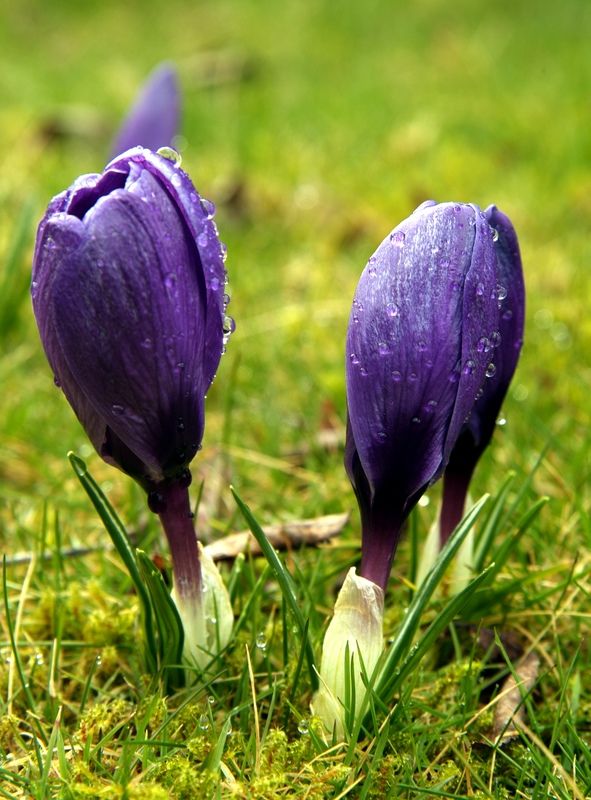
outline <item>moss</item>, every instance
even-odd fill
[[[211,797],[219,781],[218,777],[205,770],[201,770],[194,765],[191,760],[181,755],[175,755],[160,762],[154,769],[151,775],[152,780],[170,790],[170,797],[176,800],[194,800],[201,797]]]
[[[83,715],[80,721],[78,733],[82,739],[95,739],[114,728],[127,724],[133,719],[135,711],[132,704],[122,699],[116,699],[111,701],[106,701],[98,703],[90,707]]]

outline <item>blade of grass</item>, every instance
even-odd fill
[[[69,452],[68,457],[75,473],[99,515],[126,568],[139,596],[144,620],[144,626],[146,641],[146,653],[147,665],[150,672],[157,671],[158,655],[158,650],[153,631],[152,608],[149,595],[141,576],[136,559],[135,553],[125,528],[108,500],[88,470],[85,462],[73,453]]]
[[[297,600],[295,583],[276,552],[250,510],[232,486],[231,491],[244,518],[260,547],[262,552],[275,575],[287,604],[293,615],[300,632],[305,648],[309,674],[313,690],[318,689],[318,678],[316,673],[313,649],[308,635],[307,626]]]

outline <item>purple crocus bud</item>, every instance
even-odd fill
[[[461,433],[452,451],[444,474],[442,507],[440,518],[440,542],[444,543],[462,518],[469,484],[477,462],[491,440],[499,412],[517,365],[522,346],[525,315],[525,290],[519,245],[515,231],[508,217],[493,205],[485,210],[484,214],[493,231],[498,273],[497,297],[499,308],[499,321],[498,328],[491,337],[484,337],[479,343],[479,348],[490,356],[491,363],[487,372],[488,379],[484,384],[470,416]]]
[[[170,64],[164,63],[154,69],[140,90],[132,107],[120,128],[110,150],[112,158],[136,146],[142,146],[155,151],[161,147],[172,146],[180,126],[180,93],[176,71]]]
[[[159,514],[172,550],[176,600],[184,623],[188,618],[187,608],[201,607],[202,574],[189,501],[190,462],[200,447],[204,429],[204,397],[215,375],[232,324],[225,314],[225,253],[212,220],[214,205],[201,198],[178,162],[138,147],[113,160],[101,175],[80,176],[70,188],[52,200],[38,230],[33,264],[32,299],[40,337],[57,382],[102,458],[132,476],[147,490],[150,507]],[[186,643],[194,661],[195,645]],[[207,641],[197,646],[208,651]]]
[[[212,219],[213,205],[199,197],[189,177],[173,161],[138,147],[109,163],[102,175],[82,175],[68,190],[53,199],[38,229],[32,279],[33,307],[48,360],[61,387],[100,455],[138,480],[146,489],[183,473],[200,446],[204,427],[204,397],[216,371],[224,348],[224,252]]]
[[[498,349],[482,347],[483,340],[493,341],[499,330],[499,260],[489,220],[477,206],[453,203],[437,204],[428,200],[386,238],[368,262],[357,287],[347,335],[347,384],[348,424],[345,464],[360,506],[363,538],[360,574],[385,589],[402,524],[426,488],[441,475],[492,368]]]

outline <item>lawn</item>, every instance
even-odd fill
[[[272,0],[50,2],[5,0],[0,7],[0,547],[6,558],[0,633],[0,798],[155,800],[205,798],[584,798],[591,795],[591,525],[590,521],[591,243],[590,6],[585,0],[483,3],[438,0],[349,2]],[[234,637],[214,677],[175,692],[145,670],[138,598],[132,582],[66,456],[71,449],[82,458],[138,546],[169,567],[167,544],[138,484],[100,461],[52,377],[41,347],[28,295],[36,225],[50,199],[81,174],[103,170],[115,132],[146,75],[161,60],[175,63],[183,92],[182,159],[198,190],[217,205],[216,223],[228,249],[229,309],[237,324],[207,399],[204,444],[192,466],[198,534],[205,543],[249,527],[230,489],[231,484],[262,526],[347,512],[343,532],[318,548],[292,548],[280,557],[291,574],[311,645],[318,655],[342,578],[360,556],[360,519],[343,466],[345,431],[345,338],[355,285],[369,257],[389,231],[426,199],[496,205],[511,217],[520,239],[527,293],[525,344],[495,435],[477,468],[470,494],[492,496],[476,524],[476,536],[495,531],[490,553],[504,554],[493,580],[446,625],[397,689],[388,711],[381,708],[349,742],[333,744],[309,709],[313,679],[303,665],[300,633],[275,573],[263,558],[249,554],[221,565],[237,620]],[[434,520],[442,490],[436,483],[416,507],[397,553],[386,599],[385,635],[395,637],[412,596],[416,552]],[[511,679],[524,679],[523,670],[532,670],[518,728],[498,741],[494,727]],[[416,642],[446,605],[441,591],[425,607]]]

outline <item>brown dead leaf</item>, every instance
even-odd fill
[[[339,534],[348,520],[348,513],[341,513],[310,519],[290,521],[286,523],[263,527],[265,534],[273,546],[278,549],[289,549],[300,546],[314,546],[327,541]],[[259,555],[261,551],[258,544],[249,530],[228,535],[206,546],[206,551],[214,561],[232,559],[240,553],[249,551],[254,555]]]

